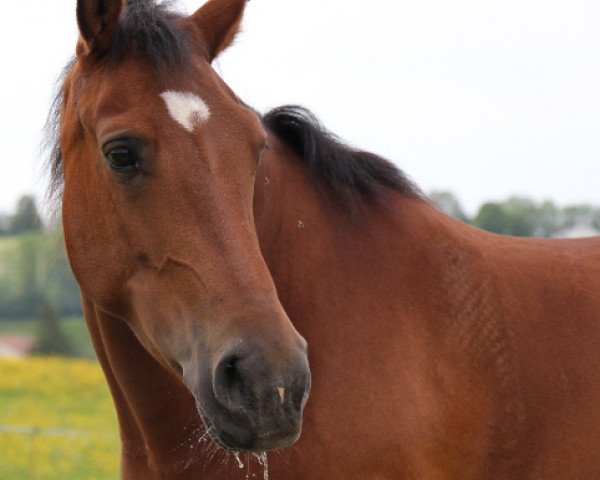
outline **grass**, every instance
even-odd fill
[[[0,360],[0,465],[0,480],[109,480],[118,478],[119,441],[115,413],[104,377],[98,363],[85,360],[69,360],[54,358],[32,358],[24,360]]]
[[[91,340],[85,322],[82,317],[76,316],[74,317],[67,317],[61,320],[61,325],[67,335],[68,335],[76,349],[77,356],[89,359],[96,359]],[[0,335],[13,334],[26,335],[35,337],[38,333],[38,319],[24,319],[16,320],[0,318]]]
[[[10,252],[16,248],[18,244],[19,240],[19,236],[0,236],[0,254],[4,254]]]

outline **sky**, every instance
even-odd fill
[[[250,0],[237,42],[216,61],[215,68],[238,95],[260,112],[284,104],[301,104],[313,110],[328,128],[353,145],[377,153],[396,163],[425,190],[449,190],[455,193],[469,213],[473,213],[482,202],[520,194],[538,200],[551,199],[561,205],[584,202],[600,204],[600,2],[596,0],[365,0]],[[0,164],[0,212],[11,212],[18,197],[26,192],[43,196],[45,181],[39,149],[42,128],[52,95],[54,80],[74,49],[76,39],[75,0],[29,0],[3,3],[3,26],[0,30],[0,93],[2,153]],[[202,0],[180,0],[181,7],[192,13]]]

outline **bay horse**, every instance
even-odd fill
[[[51,159],[53,189],[61,198],[67,253],[80,287],[85,317],[117,409],[122,446],[121,473],[124,479],[247,479],[263,476],[276,480],[529,479],[600,479],[600,240],[527,240],[494,235],[472,228],[437,211],[403,173],[376,155],[350,148],[326,131],[308,110],[284,106],[259,117],[228,88],[210,64],[232,42],[242,18],[246,0],[210,0],[189,17],[151,0],[77,0],[79,35],[75,59],[68,65],[53,113],[57,144]]]

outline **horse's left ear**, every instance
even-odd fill
[[[120,16],[123,9],[123,0],[77,0],[77,7],[76,12],[80,35],[80,39],[78,45],[78,54],[85,53],[91,53],[97,56],[101,56],[109,50],[114,38],[118,25]]]
[[[247,0],[210,0],[191,16],[199,28],[207,44],[209,60],[212,62],[217,56],[233,42],[234,38],[238,32]]]

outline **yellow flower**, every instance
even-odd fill
[[[120,447],[116,417],[106,382],[98,364],[90,361],[53,358],[33,358],[24,360],[0,360],[0,453],[0,479],[72,480],[117,479]]]

